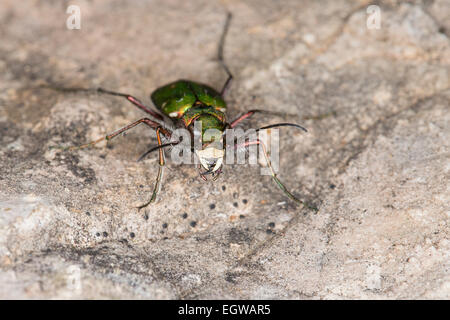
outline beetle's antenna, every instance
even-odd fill
[[[220,63],[225,71],[227,73],[228,77],[222,88],[221,92],[220,93],[220,94],[222,98],[229,87],[230,87],[233,76],[224,60],[223,53],[223,52],[226,36],[228,32],[229,27],[232,16],[232,12],[228,12],[227,15],[226,20],[222,34],[220,40],[218,48],[218,59]]]
[[[256,129],[256,132],[261,131],[259,130],[270,129],[276,127],[290,126],[298,128],[304,131],[305,132],[307,132],[307,129],[297,124],[289,123],[277,123],[279,124],[275,124],[262,127],[258,129]]]
[[[176,145],[181,142],[171,142],[169,143],[168,143],[156,146],[150,149],[140,156],[137,161],[138,162],[142,161],[147,155],[157,150],[167,147]]]

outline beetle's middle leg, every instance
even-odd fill
[[[107,141],[111,140],[120,134],[130,129],[131,129],[141,123],[144,123],[150,127],[156,130],[160,129],[160,132],[164,134],[167,138],[171,136],[171,132],[168,130],[164,128],[162,128],[160,124],[150,119],[146,118],[142,118],[142,119],[136,121],[114,132],[99,139],[79,146],[68,147],[64,147],[61,149],[71,151],[81,149],[92,146],[100,142],[105,140]]]

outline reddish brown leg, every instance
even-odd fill
[[[254,109],[256,110],[251,110],[244,114],[240,116],[236,119],[230,123],[230,127],[233,128],[239,123],[244,120],[250,117],[255,113],[257,112],[261,112],[261,110],[258,110]]]
[[[269,111],[265,110],[253,109],[244,114],[240,116],[232,122],[231,121],[230,127],[233,128],[239,123],[244,120],[252,116],[256,113],[262,113],[272,115],[281,116],[285,116],[285,114],[274,112]]]
[[[72,151],[73,150],[75,150],[82,149],[96,144],[104,140],[108,141],[112,139],[122,133],[136,126],[141,123],[144,123],[150,127],[156,130],[159,128],[161,132],[162,133],[167,137],[171,137],[171,133],[166,129],[162,128],[160,124],[154,121],[147,118],[143,118],[141,119],[136,121],[106,136],[94,141],[79,146],[69,147],[65,147],[61,149]]]
[[[229,126],[233,128],[239,123],[244,120],[250,117],[256,113],[261,113],[278,116],[286,116],[287,114],[263,110],[253,109],[255,110],[251,110],[235,119]],[[300,128],[305,131],[308,131],[304,128],[296,124],[284,123],[280,123],[282,124],[277,124],[265,127],[264,127],[257,130],[266,129],[270,127],[285,126],[294,126]]]
[[[124,97],[133,104],[142,110],[148,113],[154,117],[159,120],[163,120],[163,116],[152,110],[148,107],[144,105],[141,101],[134,97],[130,95],[111,91],[100,88],[98,88],[97,91],[102,93],[109,94],[111,95]]]

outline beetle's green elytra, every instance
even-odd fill
[[[209,86],[192,81],[186,80],[179,80],[161,87],[157,89],[151,94],[151,98],[156,107],[164,114],[172,118],[181,118],[187,110],[193,107],[196,102],[203,105],[212,107],[217,110],[223,113],[226,111],[226,104],[219,92]]]

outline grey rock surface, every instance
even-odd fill
[[[366,299],[450,299],[450,248],[449,229],[450,207],[450,7],[448,1],[380,1],[381,29],[367,29],[367,1],[236,1],[78,1],[81,11],[81,30],[66,29],[67,2],[3,0],[0,13],[0,299],[20,298],[107,299],[119,298],[160,299]],[[160,85],[182,78],[199,81],[220,89],[226,77],[216,59],[217,46],[227,10],[234,14],[225,49],[225,57],[236,78],[228,98],[230,119],[253,107],[299,115],[288,119],[300,123],[309,129],[308,135],[289,129],[281,131],[280,177],[296,195],[319,206],[317,213],[289,202],[267,176],[260,176],[257,166],[229,165],[217,182],[202,182],[193,166],[168,164],[158,201],[144,210],[134,208],[150,197],[158,167],[155,156],[137,164],[136,158],[156,142],[154,132],[139,127],[125,136],[90,149],[67,152],[48,149],[54,145],[77,145],[96,139],[145,115],[122,99],[92,93],[57,91],[56,87],[106,88],[132,94],[149,104],[149,93]],[[255,115],[246,125],[252,127],[288,120]]]

